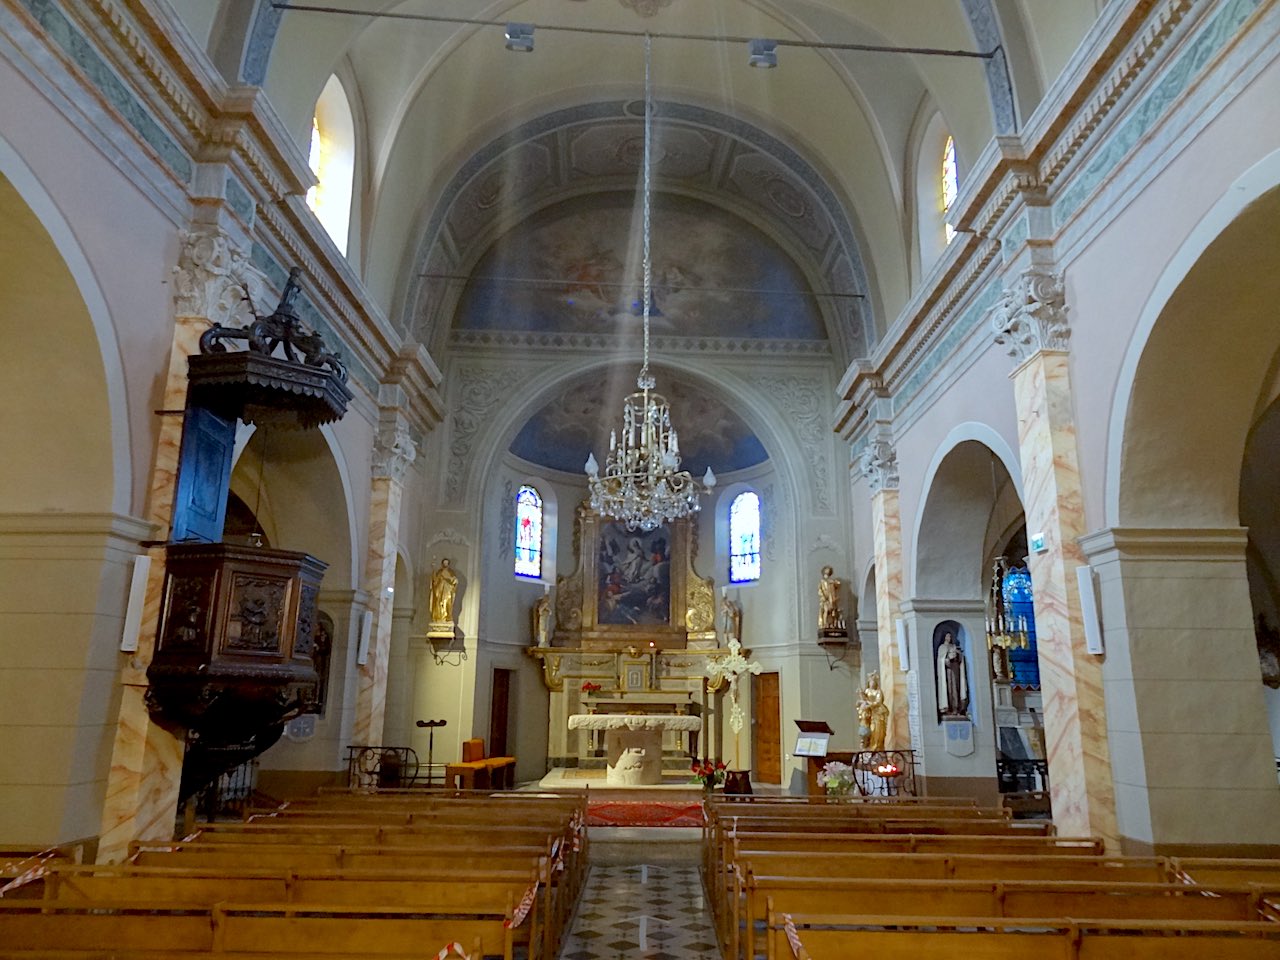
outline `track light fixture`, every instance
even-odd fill
[[[506,49],[518,52],[532,52],[534,47],[534,25],[529,23],[508,22],[505,29]]]
[[[751,39],[749,43],[749,66],[757,68],[770,69],[777,67],[777,41],[766,39]]]

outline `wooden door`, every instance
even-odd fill
[[[493,674],[492,696],[488,745],[488,756],[495,757],[512,756],[508,749],[508,731],[511,683],[513,671],[507,669],[495,668]]]
[[[757,675],[752,681],[753,771],[753,779],[760,783],[781,784],[782,771],[779,673],[774,672]]]

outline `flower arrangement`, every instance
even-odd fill
[[[589,695],[599,692],[602,688],[601,684],[596,683],[589,681],[584,681],[581,687],[582,692]]]
[[[850,793],[854,785],[854,775],[853,768],[848,764],[838,761],[828,761],[817,775],[817,783],[826,790],[828,795],[844,796]]]
[[[702,762],[694,762],[691,767],[696,782],[700,782],[704,788],[709,789],[724,782],[726,767],[724,762],[707,760]]]

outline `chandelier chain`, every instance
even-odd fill
[[[644,130],[642,186],[643,224],[643,304],[642,308],[643,326],[643,359],[640,378],[647,377],[649,368],[650,320],[652,288],[651,233],[651,153],[653,108],[651,66],[652,36],[646,32],[644,51],[645,79]]]

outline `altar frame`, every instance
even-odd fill
[[[696,575],[692,559],[696,553],[696,529],[688,518],[676,520],[661,527],[666,534],[669,563],[669,597],[662,623],[620,624],[600,622],[601,544],[606,525],[616,522],[600,516],[582,503],[575,514],[575,545],[577,549],[577,567],[573,574],[557,579],[555,644],[588,649],[624,650],[631,646],[644,649],[676,649],[686,647],[689,641],[715,641],[713,581]]]

